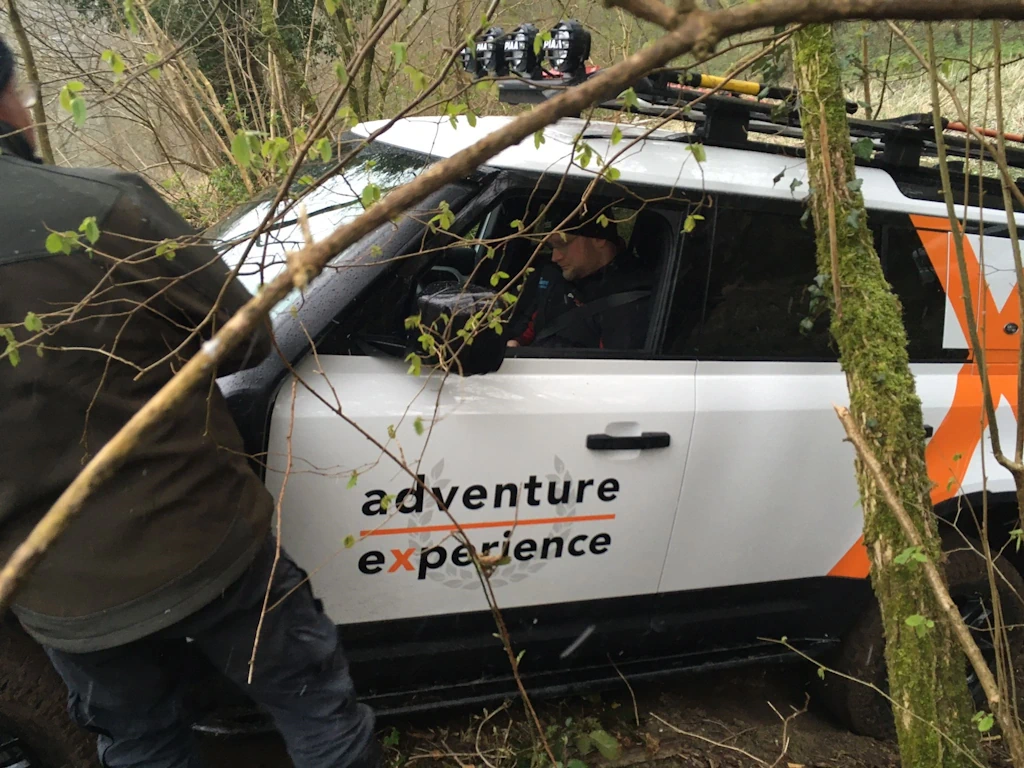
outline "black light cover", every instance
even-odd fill
[[[528,77],[536,74],[538,70],[538,57],[534,49],[534,42],[539,31],[537,27],[530,23],[524,23],[517,27],[506,39],[504,45],[505,60],[508,67],[511,71],[519,75]]]
[[[545,41],[543,49],[544,57],[551,68],[563,74],[572,75],[583,69],[585,62],[590,57],[591,35],[577,20],[562,21],[551,30],[551,39]]]
[[[468,73],[474,78],[482,77],[485,73],[483,65],[477,56],[475,51],[475,47],[466,46],[460,52],[460,56],[463,68]]]
[[[476,57],[485,71],[491,74],[501,76],[507,74],[508,70],[506,63],[504,46],[506,38],[504,31],[501,27],[492,27],[485,31],[483,35],[476,41]]]

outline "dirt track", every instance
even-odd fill
[[[894,745],[845,732],[814,706],[784,723],[782,719],[805,707],[804,679],[790,668],[756,668],[678,678],[668,682],[635,686],[636,708],[626,687],[599,695],[538,703],[539,714],[549,730],[549,741],[576,744],[577,737],[599,727],[614,736],[622,751],[617,761],[604,760],[595,750],[582,758],[585,766],[648,766],[660,768],[745,768],[752,766],[783,768],[883,768],[899,765]],[[410,719],[381,721],[381,736],[398,742],[387,748],[391,766],[474,766],[478,768],[529,768],[540,763],[537,741],[528,731],[521,705],[513,704],[486,720],[483,710],[439,713]],[[290,765],[277,738],[261,738],[242,743],[211,744],[219,765],[283,768]],[[567,758],[579,757],[572,746]]]

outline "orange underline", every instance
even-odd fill
[[[615,514],[605,514],[603,515],[594,515],[529,519],[468,523],[460,525],[463,530],[533,525],[547,525],[565,522],[581,522],[611,520],[615,519]],[[459,530],[455,525],[435,525],[433,526],[422,526],[398,529],[387,529],[365,530],[360,532],[360,537],[416,533],[447,532]]]

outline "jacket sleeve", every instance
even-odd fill
[[[168,256],[156,256],[156,249],[162,241],[186,242],[196,237],[197,233],[145,180],[135,174],[121,174],[119,179],[124,192],[118,204],[121,221],[137,220],[139,232],[131,234],[143,243],[138,264],[141,269],[158,279],[153,282],[164,286],[163,298],[182,315],[191,328],[197,327],[214,310],[213,317],[198,330],[203,341],[210,339],[252,296],[243,284],[233,276],[227,265],[209,245],[197,244],[177,248]],[[224,375],[255,366],[271,353],[271,347],[268,322],[264,321],[254,332],[248,341],[237,346],[218,366],[218,375]]]

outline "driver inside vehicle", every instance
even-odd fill
[[[608,350],[639,350],[644,348],[650,317],[650,299],[653,288],[654,274],[630,255],[614,221],[601,222],[576,217],[547,236],[547,243],[552,249],[551,261],[536,269],[523,291],[529,303],[526,327],[506,343],[510,347],[578,348]]]

